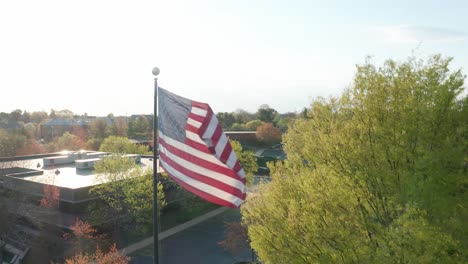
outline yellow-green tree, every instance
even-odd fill
[[[245,172],[247,181],[247,185],[251,185],[253,183],[253,179],[254,173],[258,172],[258,166],[256,157],[255,157],[253,152],[245,150],[243,150],[242,146],[239,142],[234,140],[230,140],[230,143],[234,152],[235,152],[241,165]]]
[[[99,151],[109,152],[114,153],[139,154],[151,154],[149,151],[147,146],[142,145],[138,145],[131,142],[128,138],[124,137],[112,136],[108,136],[102,143],[99,149]]]
[[[97,185],[89,191],[92,193],[99,196],[106,206],[93,215],[98,222],[100,218],[107,219],[113,219],[115,226],[119,225],[124,228],[129,227],[127,224],[137,223],[145,225],[152,223],[153,198],[152,169],[144,170],[131,159],[115,155],[103,159],[95,164],[95,172],[100,174],[100,181],[105,182],[104,184]],[[159,181],[157,185],[158,207],[159,211],[165,206],[165,197],[162,185]]]
[[[379,68],[368,62],[358,67],[353,85],[338,98],[314,100],[308,113],[308,119],[297,119],[282,139],[289,160],[271,167],[272,182],[261,187],[257,196],[247,201],[242,209],[243,221],[247,224],[251,244],[264,263],[466,263],[468,245],[466,224],[468,216],[466,208],[467,194],[466,166],[463,161],[467,151],[466,137],[467,133],[466,96],[461,98],[465,76],[459,71],[449,71],[450,60],[437,55],[426,61],[413,59],[400,63],[390,60]]]

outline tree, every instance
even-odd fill
[[[109,128],[107,123],[105,119],[103,118],[98,118],[90,122],[88,129],[88,134],[90,138],[104,139],[109,136]]]
[[[44,184],[43,191],[44,194],[40,201],[40,206],[46,208],[53,209],[57,209],[59,206],[60,189],[57,186],[53,185],[47,185],[49,184],[45,185]]]
[[[304,107],[299,114],[300,119],[301,118],[305,118],[305,119],[309,118],[308,108]]]
[[[30,118],[31,122],[38,124],[40,124],[43,120],[47,119],[48,115],[46,112],[42,111],[36,111],[31,113]]]
[[[221,127],[225,130],[230,130],[232,125],[236,122],[236,121],[235,117],[233,113],[224,112],[220,112],[216,114],[216,116]]]
[[[15,109],[17,110],[12,111],[9,116],[10,117],[10,121],[13,122],[18,122],[22,120],[22,112],[24,112],[20,109]]]
[[[135,119],[133,119],[129,122],[128,127],[128,137],[134,139],[146,139],[150,137],[150,128],[149,123],[146,117],[144,116],[139,116]]]
[[[16,150],[16,154],[17,156],[30,155],[37,154],[46,153],[46,149],[40,144],[35,141],[35,140],[31,138],[32,139],[28,139],[24,146],[21,147]]]
[[[261,105],[256,114],[257,119],[261,120],[260,121],[272,123],[274,120],[277,114],[278,114],[276,110],[270,107],[268,106],[270,105],[263,104],[265,105]]]
[[[88,149],[94,150],[98,150],[100,146],[104,139],[108,137],[110,133],[110,130],[107,124],[105,119],[101,118],[98,118],[90,122],[88,129],[88,138],[89,138],[86,144]]]
[[[115,119],[111,126],[111,135],[125,137],[127,136],[127,133],[128,127],[126,122],[125,119],[120,117]]]
[[[73,118],[74,115],[72,111],[67,109],[62,109],[64,110],[55,111],[56,117],[65,119],[69,119]]]
[[[230,131],[247,131],[249,130],[247,126],[243,124],[235,123],[230,127]]]
[[[78,138],[84,142],[86,142],[88,137],[88,133],[84,126],[74,126],[73,125],[71,134],[78,137]]]
[[[238,141],[234,140],[229,140],[233,150],[236,154],[241,165],[246,175],[247,180],[247,184],[250,185],[253,183],[253,177],[254,175],[258,170],[257,160],[253,152],[243,150],[242,146]]]
[[[96,163],[94,167],[97,174],[101,174],[101,181],[106,183],[95,186],[90,191],[100,197],[107,206],[107,212],[104,208],[100,208],[98,217],[102,217],[106,219],[113,219],[115,227],[119,226],[124,228],[133,227],[135,226],[126,224],[134,222],[144,225],[152,222],[152,199],[153,195],[152,174],[152,169],[142,171],[141,167],[137,166],[133,160],[119,155],[113,155],[102,160]],[[162,184],[158,181],[158,209],[161,210],[165,205],[165,199]]]
[[[79,150],[84,148],[85,144],[83,140],[77,136],[74,135],[69,133],[70,132],[65,132],[63,135],[58,138],[57,137],[55,148],[56,151],[67,150]]]
[[[65,264],[87,264],[91,263],[104,264],[128,264],[131,258],[122,254],[118,251],[117,247],[114,243],[107,253],[102,252],[102,251],[98,246],[94,254],[79,253],[75,255],[70,259],[65,259]]]
[[[134,144],[135,143],[130,142],[130,140],[124,137],[121,137],[111,136],[107,138],[106,138],[101,145],[99,151],[115,153],[138,154],[149,155],[150,153],[147,146]]]
[[[466,151],[466,96],[461,99],[464,77],[460,71],[449,72],[449,60],[435,55],[426,62],[413,59],[400,63],[389,60],[381,68],[368,63],[358,66],[353,85],[340,98],[318,99],[313,102],[307,119],[297,119],[282,140],[289,160],[271,166],[272,183],[262,186],[254,198],[248,200],[241,210],[253,247],[263,263],[465,263],[467,242],[465,222],[468,216],[466,209],[466,172],[463,161]]]
[[[21,118],[21,120],[25,123],[29,123],[31,119],[29,118],[31,118],[31,114],[25,110],[22,115]]]
[[[257,119],[254,120],[252,120],[246,123],[246,127],[251,131],[256,131],[258,127],[264,124],[265,123]]]
[[[74,253],[75,255],[80,254],[84,252],[88,252],[89,250],[98,246],[98,242],[103,238],[103,235],[99,235],[96,228],[93,228],[88,222],[80,220],[79,218],[76,218],[74,224],[70,228],[72,232],[70,233],[64,233],[63,238],[66,240],[73,240]]]
[[[237,123],[244,124],[250,121],[255,120],[256,116],[256,114],[255,113],[251,113],[245,110],[241,109],[237,109],[234,114],[236,124]]]
[[[266,123],[256,128],[258,129],[256,131],[256,136],[258,140],[266,145],[271,145],[279,143],[281,140],[281,131],[278,127],[274,127],[272,123]]]
[[[17,150],[23,148],[27,143],[27,137],[21,134],[5,131],[7,130],[0,129],[0,157],[4,157],[15,156]]]
[[[49,116],[49,118],[54,119],[58,118],[57,117],[56,111],[53,109],[51,109]]]
[[[24,125],[24,129],[25,133],[26,134],[28,138],[34,138],[36,134],[36,129],[37,131],[36,125],[35,125],[32,123],[28,123]]]

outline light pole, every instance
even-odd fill
[[[158,127],[157,122],[158,104],[157,106],[158,98],[158,81],[157,77],[160,72],[159,68],[155,67],[152,70],[152,74],[155,76],[154,81],[154,100],[153,123],[153,227],[154,249],[154,255],[153,259],[155,264],[159,264],[159,241],[158,236],[159,232],[158,215],[157,190],[157,186],[159,177],[158,168],[158,144],[157,133]]]

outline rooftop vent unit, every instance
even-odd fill
[[[94,166],[95,162],[99,161],[101,159],[97,158],[93,158],[95,159],[89,159],[77,160],[75,161],[76,169],[92,169]]]

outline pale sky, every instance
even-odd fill
[[[363,63],[367,55],[374,56],[373,61],[379,63],[388,58],[402,60],[412,55],[424,58],[431,54],[440,53],[454,58],[453,69],[461,68],[468,75],[468,1],[306,1],[204,0],[182,1],[119,1],[89,0],[73,1],[62,0],[8,1],[0,1],[0,112],[10,112],[15,109],[31,111],[58,109],[68,109],[78,114],[103,115],[150,114],[153,110],[154,81],[151,71],[154,66],[160,67],[159,86],[190,99],[209,103],[215,112],[234,111],[239,108],[254,112],[263,104],[268,104],[280,112],[299,111],[308,105],[314,97],[340,94],[352,81],[356,64]]]

